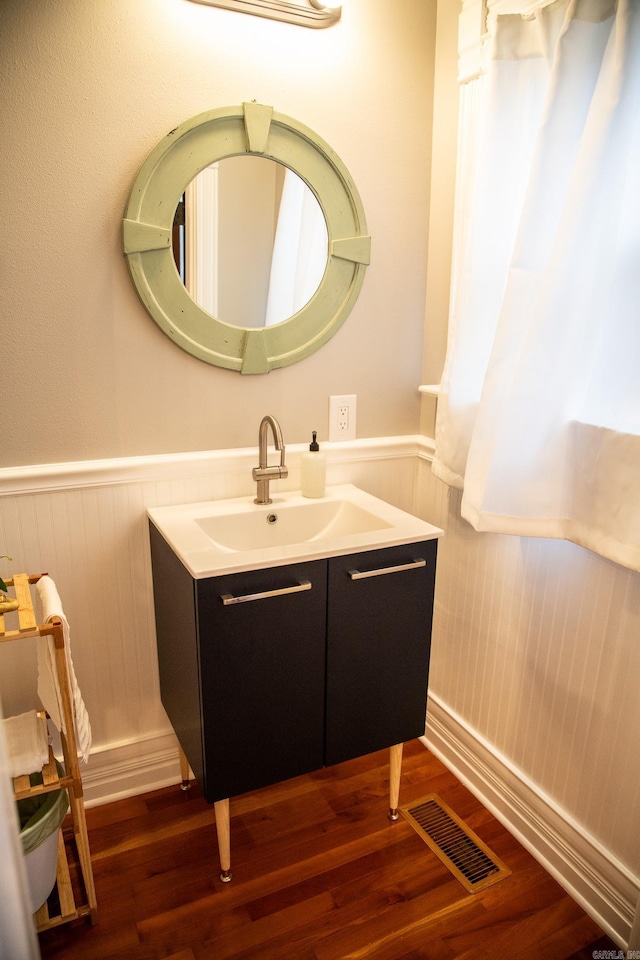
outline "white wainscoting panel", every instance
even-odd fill
[[[626,944],[640,887],[640,698],[637,692],[640,663],[640,576],[568,542],[477,533],[460,516],[460,491],[450,490],[432,475],[428,453],[422,453],[414,513],[446,530],[439,545],[429,694],[439,709],[428,715],[427,736],[459,776],[472,784],[489,807],[499,807],[500,796],[517,815],[509,821],[570,890],[620,943]]]
[[[93,750],[83,776],[88,803],[101,803],[179,780],[177,745],[160,700],[146,509],[151,506],[256,494],[250,471],[257,462],[257,448],[130,459],[47,465],[0,470],[0,553],[10,554],[14,562],[2,561],[1,574],[48,572],[56,582],[70,623],[72,656],[78,680],[92,722]],[[419,438],[410,436],[325,444],[328,484],[352,482],[400,507],[412,509]],[[6,715],[14,715],[38,705],[34,640],[2,645],[0,664],[0,695]],[[288,480],[277,482],[281,489],[299,489],[300,457],[307,446],[287,446]]]

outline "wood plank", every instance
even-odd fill
[[[58,848],[57,883],[61,909],[61,917],[64,918],[74,915],[76,911],[76,905],[71,880],[62,831],[59,831]]]
[[[501,824],[417,741],[405,745],[401,797],[403,804],[435,790],[511,868],[511,876],[476,894],[468,893],[405,821],[387,821],[389,777],[387,750],[230,800],[234,879],[228,885],[219,881],[213,812],[195,782],[187,794],[175,786],[87,811],[100,916],[98,925],[72,924],[40,934],[42,960],[104,960],[126,956],[128,960],[392,960],[486,960],[507,956],[512,960],[579,960],[593,949],[618,949]]]
[[[60,910],[58,914],[51,915],[47,902],[41,906],[34,916],[37,930],[42,932],[66,922],[79,916],[75,900],[65,845],[63,831],[58,832],[58,847],[56,877],[57,889]]]
[[[45,901],[34,915],[34,920],[37,930],[43,930],[47,928],[49,924],[49,914],[47,902]]]
[[[43,784],[50,787],[52,786],[59,787],[60,782],[55,758],[51,747],[49,747],[49,758],[42,770],[42,776]]]
[[[36,628],[37,624],[32,601],[28,575],[22,574],[14,575],[13,582],[16,598],[20,604],[18,609],[19,629],[19,633],[26,633],[32,631]]]
[[[31,794],[31,789],[30,778],[28,774],[13,777],[14,792],[16,799],[20,799]]]
[[[35,583],[43,576],[48,575],[43,573],[35,575],[18,574],[11,578],[5,580],[6,586],[14,586],[15,598],[18,603],[18,609],[10,612],[18,614],[18,629],[5,630],[4,614],[0,614],[0,642],[9,642],[14,640],[39,635],[29,584]]]

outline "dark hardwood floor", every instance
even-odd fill
[[[196,784],[185,794],[176,786],[89,810],[87,814],[98,901],[98,925],[77,921],[39,935],[42,957],[72,960],[382,960],[587,960],[595,949],[617,949],[582,910],[447,769],[416,740],[405,747],[400,803],[406,804],[434,791],[512,871],[510,876],[478,893],[468,893],[403,818],[393,824],[387,819],[388,753],[377,753],[233,799],[231,805],[233,882],[224,885],[219,879],[213,808],[204,801]]]

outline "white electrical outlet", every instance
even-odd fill
[[[329,396],[329,441],[356,439],[356,395]]]

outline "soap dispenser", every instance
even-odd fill
[[[320,452],[319,444],[317,442],[317,431],[312,431],[312,441],[307,452],[302,455],[301,470],[301,490],[304,497],[311,498],[319,498],[324,496],[325,490],[326,463],[324,454]]]

